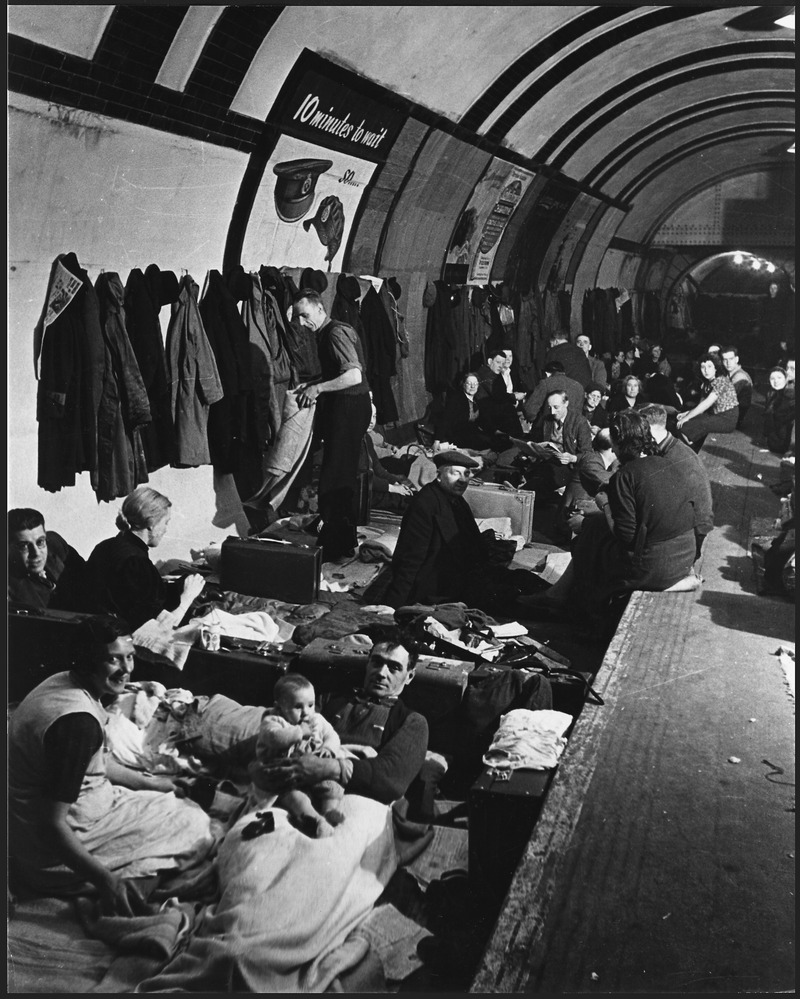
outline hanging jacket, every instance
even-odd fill
[[[472,354],[472,308],[467,287],[461,287],[458,292],[458,296],[453,301],[452,315],[455,346],[455,358],[457,379],[469,371]]]
[[[174,447],[174,433],[162,330],[160,323],[160,295],[161,271],[155,264],[150,264],[144,274],[138,267],[132,270],[125,285],[124,302],[126,328],[148,396],[151,416],[151,422],[142,428],[142,439],[148,471],[152,472],[171,463]]]
[[[210,463],[207,430],[209,407],[223,397],[223,393],[216,361],[204,329],[197,302],[198,286],[189,274],[181,279],[179,299],[172,305],[172,313],[168,328],[166,349],[168,378],[170,387],[172,415],[174,420],[176,448],[173,467],[194,467]]]
[[[255,424],[259,447],[262,452],[274,441],[280,426],[283,400],[292,376],[292,368],[289,356],[279,336],[278,325],[282,320],[278,300],[268,291],[262,290],[261,277],[257,274],[250,274],[250,294],[242,303],[242,318],[248,334],[254,391]],[[265,275],[269,269],[262,268],[261,273]]]
[[[207,337],[216,361],[224,396],[209,408],[208,437],[211,462],[219,473],[231,473],[235,471],[243,449],[256,441],[249,339],[247,329],[240,316],[235,301],[225,285],[219,271],[213,269],[208,273],[205,291],[198,308]]]
[[[34,332],[34,361],[38,378],[36,413],[38,424],[38,483],[41,488],[53,492],[75,484],[76,473],[96,468],[96,423],[104,360],[96,294],[87,274],[81,267],[74,253],[59,255],[53,263],[43,314]],[[65,294],[59,290],[71,281],[71,289]]]
[[[107,501],[126,496],[139,484],[149,480],[140,427],[150,422],[150,410],[147,393],[125,326],[124,291],[119,275],[110,271],[99,276],[96,287],[100,310],[100,320],[105,346],[105,369],[97,423],[98,458],[96,471],[91,477],[98,501]]]
[[[363,298],[360,311],[364,330],[364,338],[369,346],[367,361],[367,380],[373,393],[373,399],[377,413],[377,423],[382,424],[397,422],[399,416],[396,401],[392,390],[391,379],[396,373],[396,334],[385,305],[375,289],[371,287]]]
[[[514,347],[514,354],[519,366],[519,374],[522,388],[530,392],[535,386],[537,379],[537,348],[540,342],[543,327],[538,297],[532,289],[520,297],[517,328],[517,336]],[[540,363],[543,363],[545,350],[541,354]]]
[[[455,333],[452,321],[451,289],[445,281],[435,281],[434,285],[435,291],[435,300],[428,306],[425,346],[425,388],[432,394],[442,393],[453,387],[457,372],[455,358]]]
[[[361,298],[361,287],[356,277],[348,274],[341,274],[336,283],[336,292],[330,312],[331,319],[343,322],[355,329],[360,341],[368,370],[371,363],[370,352],[371,346],[366,335],[360,311],[359,299]]]

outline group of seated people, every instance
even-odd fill
[[[609,428],[599,429],[593,438],[584,417],[569,419],[569,403],[563,391],[548,396],[547,433],[559,433],[561,446],[555,463],[548,457],[542,461],[562,475],[566,484],[561,502],[573,539],[573,569],[555,592],[548,591],[551,605],[572,581],[584,592],[582,605],[601,607],[606,597],[636,589],[668,590],[696,588],[700,581],[692,569],[713,522],[710,482],[698,454],[668,431],[666,409],[656,404],[612,414]],[[538,594],[528,584],[529,573],[493,564],[485,538],[480,532],[463,494],[480,465],[475,458],[455,450],[436,455],[437,478],[414,495],[404,516],[391,567],[391,583],[384,600],[393,607],[409,603],[434,604],[458,599],[491,610],[504,605],[508,614],[520,608],[537,606]]]
[[[141,485],[125,498],[116,519],[118,534],[99,543],[86,561],[55,532],[46,530],[42,513],[30,508],[17,508],[8,512],[8,601],[27,607],[118,614],[135,630],[150,619],[159,619],[176,626],[183,620],[192,604],[202,591],[205,581],[202,575],[193,573],[178,581],[165,580],[150,559],[149,551],[161,542],[167,530],[171,515],[171,501],[151,487]]]
[[[59,896],[96,891],[106,914],[137,915],[156,877],[163,883],[173,872],[207,856],[215,843],[209,814],[187,795],[186,781],[178,776],[152,776],[117,762],[106,747],[105,731],[110,712],[126,690],[134,663],[134,647],[129,626],[116,615],[95,615],[81,622],[72,654],[64,657],[70,668],[43,681],[14,708],[9,726],[9,849],[14,890]],[[340,806],[342,794],[356,794],[388,805],[404,796],[423,766],[428,742],[427,721],[398,697],[414,677],[418,645],[400,628],[382,628],[366,660],[363,687],[340,696],[329,696],[318,716],[313,685],[300,674],[285,674],[276,685],[273,708],[242,707],[217,694],[211,698],[203,716],[209,732],[235,718],[238,752],[250,775],[253,807],[273,804],[287,811],[299,831],[312,838],[327,838],[344,819]],[[191,741],[192,751],[213,764],[215,739]]]
[[[585,417],[593,436],[608,424],[610,415],[654,403],[666,408],[669,430],[698,452],[709,433],[727,433],[741,426],[752,400],[753,382],[741,366],[736,347],[714,345],[696,362],[697,380],[678,390],[672,365],[660,344],[650,344],[639,338],[605,359],[593,356],[591,338],[580,334],[573,345],[562,332],[551,339],[542,376],[531,393],[515,392],[513,351],[496,350],[480,371],[467,373],[450,393],[436,422],[436,439],[469,451],[501,451],[511,439],[523,438],[538,444],[548,439],[557,444],[562,425],[569,427],[563,453],[577,457],[589,448],[585,439],[575,440],[574,423],[581,416]],[[793,370],[788,395],[773,390],[774,403],[767,405],[769,430],[764,432],[775,441],[788,421],[789,401],[793,401]],[[567,470],[541,467],[525,486],[551,492],[566,485]],[[552,437],[554,415],[550,410],[551,395],[561,392],[570,418],[555,416],[556,438]],[[572,457],[551,457],[550,464],[572,465]],[[776,383],[781,373],[775,370]]]

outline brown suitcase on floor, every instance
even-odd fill
[[[305,604],[316,600],[319,594],[321,567],[321,548],[296,544],[275,538],[255,537],[245,539],[229,537],[221,544],[220,573],[220,584],[225,589],[252,596],[269,597],[290,603]]]
[[[519,490],[501,485],[485,483],[478,485],[473,482],[469,485],[464,494],[464,498],[469,505],[476,520],[487,518],[510,517],[512,534],[523,536],[529,542],[532,536],[535,493],[529,490]]]

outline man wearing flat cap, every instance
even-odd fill
[[[429,604],[459,601],[479,607],[490,599],[507,570],[490,567],[488,560],[488,549],[464,495],[473,471],[481,466],[474,459],[458,451],[446,451],[436,455],[433,460],[437,467],[437,478],[423,487],[411,499],[402,521],[399,537],[391,564],[392,580],[384,599],[385,604],[395,607],[416,603]]]

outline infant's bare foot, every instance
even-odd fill
[[[334,833],[333,825],[330,824],[326,817],[320,816],[315,822],[316,829],[315,834],[315,838],[326,838],[332,836]]]
[[[332,827],[335,827],[344,822],[345,818],[342,812],[335,809],[330,809],[325,814],[325,818]]]

